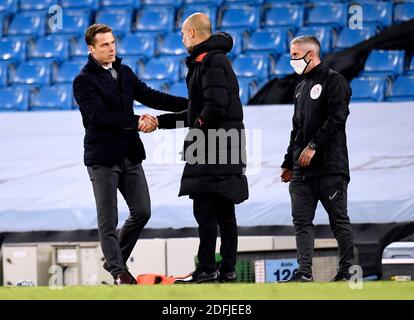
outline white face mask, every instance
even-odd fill
[[[307,63],[305,59],[306,55],[311,51],[309,51],[301,58],[295,59],[291,59],[290,62],[290,64],[297,74],[302,75],[310,62],[311,61],[310,59]]]

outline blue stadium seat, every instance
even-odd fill
[[[244,52],[251,52],[253,51],[258,52],[258,51],[262,52],[282,54],[287,52],[288,48],[287,34],[283,31],[264,31],[258,30],[253,33],[250,37],[248,37],[244,47]]]
[[[45,35],[46,23],[46,14],[42,11],[37,12],[33,11],[28,12],[20,12],[15,15],[12,19],[10,26],[9,25],[8,35],[12,36],[17,35],[27,35],[32,37],[41,36]]]
[[[18,0],[0,0],[0,12],[5,12],[13,14],[17,12],[18,10]]]
[[[0,59],[3,60],[7,60],[13,62],[19,62],[25,60],[26,56],[26,43],[27,42],[15,39],[2,38],[1,40],[0,38]]]
[[[187,87],[185,82],[175,82],[169,87],[167,92],[172,95],[177,96],[184,97],[188,97],[188,92]]]
[[[21,85],[37,85],[35,86],[49,85],[52,66],[51,62],[45,61],[29,61],[29,62],[21,62],[17,68],[11,68],[9,72],[10,80],[12,84]]]
[[[392,50],[373,50],[369,55],[365,63],[364,71],[363,75],[370,75],[393,76],[398,75],[403,73],[404,69],[405,54],[404,51]]]
[[[319,41],[321,45],[321,49],[322,53],[326,53],[330,52],[333,44],[334,32],[331,26],[308,26],[306,27],[302,27],[295,35],[295,37],[299,36],[308,35],[312,35],[316,37]]]
[[[377,2],[373,2],[361,3],[357,4],[362,7],[363,13],[363,27],[364,27],[370,24],[375,24],[375,25],[379,23],[383,26],[388,26],[392,24],[393,10],[393,3],[387,1]]]
[[[32,90],[30,97],[30,110],[36,111],[39,110],[72,110],[72,101],[73,97],[71,85],[55,85],[53,86],[46,86],[41,88],[37,90]]]
[[[28,57],[31,59],[48,59],[56,61],[60,61],[68,59],[69,55],[69,49],[68,42],[62,39],[58,39],[45,37],[41,38],[34,42],[29,42],[28,51]]]
[[[325,4],[318,5],[314,7],[309,9],[308,18],[308,25],[326,25],[336,27],[342,27],[346,25],[348,12],[347,4],[341,3],[328,3],[330,4],[325,3]]]
[[[105,24],[111,26],[112,30],[113,30],[114,34],[123,34],[130,33],[131,29],[132,17],[132,10],[118,9],[110,7],[112,8],[107,8],[98,12],[96,16],[96,23],[100,23]]]
[[[179,66],[180,64],[179,59],[172,57],[161,57],[159,58],[153,58],[149,60],[143,65],[139,65],[138,69],[138,73],[141,79],[146,80],[165,80],[166,82],[170,82],[179,81]]]
[[[58,68],[55,73],[54,80],[54,82],[59,83],[72,83],[74,79],[79,73],[85,64],[80,61],[72,61],[68,60],[68,61],[63,62]]]
[[[394,8],[394,21],[395,23],[399,23],[414,19],[414,3],[412,2],[410,3],[406,3],[396,4]]]
[[[29,111],[47,111],[64,110],[68,110],[72,109],[72,103],[73,95],[71,85],[67,84],[62,84],[54,86],[47,86],[30,90],[29,95]]]
[[[302,27],[304,19],[304,6],[295,4],[276,4],[269,7],[265,7],[263,15],[264,15],[263,24],[264,27],[271,27],[290,26],[296,28]]]
[[[408,67],[407,73],[410,74],[414,74],[414,55],[411,59],[411,61]]]
[[[156,90],[166,92],[169,84],[169,82],[164,80],[146,80],[144,81],[146,85]]]
[[[353,79],[350,84],[352,89],[352,94],[351,98],[353,102],[373,102],[384,101],[386,90],[387,80],[383,77],[359,77]]]
[[[219,15],[218,28],[225,30],[234,29],[243,30],[247,29],[254,30],[260,27],[260,12],[258,7],[247,5],[231,5],[233,6],[223,7],[220,11]]]
[[[60,0],[60,5],[64,8],[88,8],[92,10],[97,10],[99,7],[99,0]]]
[[[0,61],[0,87],[6,87],[8,84],[8,63],[4,61]]]
[[[142,0],[142,5],[164,5],[173,6],[177,8],[181,7],[182,3],[182,0]]]
[[[117,44],[117,53],[121,56],[138,56],[138,58],[149,58],[155,56],[155,41],[154,37],[149,34],[130,34],[123,37]]]
[[[77,57],[81,57],[86,58],[88,55],[88,48],[84,40],[82,39],[73,39],[70,43],[70,56],[73,58]]]
[[[395,79],[391,87],[390,94],[390,95],[387,100],[392,101],[414,101],[414,75],[403,75]]]
[[[240,78],[239,80],[238,78],[239,86],[239,94],[242,105],[246,105],[252,96],[256,93],[257,89],[257,85],[255,81],[249,78]]]
[[[86,30],[89,26],[91,21],[91,11],[88,9],[63,9],[63,28],[54,30],[47,29],[49,33],[56,34],[69,34],[83,36]]]
[[[174,8],[169,6],[146,6],[139,10],[136,18],[135,31],[158,31],[167,33],[173,31],[174,23]]]
[[[0,12],[0,37],[3,37],[3,27],[5,23],[4,23],[6,15],[4,14],[6,13]]]
[[[233,67],[237,76],[240,77],[244,77],[262,80],[268,78],[269,68],[269,63],[270,57],[266,54],[242,54],[237,56],[233,62]]]
[[[105,8],[106,7],[124,7],[136,8],[140,7],[142,1],[138,0],[101,0],[100,3],[101,7]]]
[[[338,37],[334,47],[336,51],[342,50],[353,46],[374,36],[379,28],[375,25],[370,25],[362,27],[364,29],[357,29],[343,28]]]
[[[130,55],[126,55],[122,56],[122,64],[126,65],[130,67],[135,74],[138,66],[138,63],[144,63],[145,58],[144,60],[143,56],[137,56],[133,55],[129,56]]]
[[[241,4],[255,5],[255,6],[263,4],[266,1],[264,0],[224,0],[224,5]]]
[[[184,57],[188,55],[187,51],[183,44],[182,43],[182,36],[176,33],[170,33],[165,36],[158,39],[158,50],[157,50],[160,55],[180,55]]]
[[[51,6],[59,4],[57,0],[19,0],[19,9],[22,10],[48,10]]]
[[[286,53],[287,54],[282,54],[277,61],[273,68],[271,68],[270,73],[271,78],[278,77],[276,78],[281,78],[294,73],[294,71],[290,64],[290,54]]]
[[[0,111],[24,111],[28,110],[29,106],[29,87],[7,87],[5,88],[0,88]]]
[[[192,14],[198,12],[202,12],[208,15],[211,21],[212,29],[214,31],[216,30],[217,20],[217,6],[205,4],[195,4],[191,5],[186,5],[181,8],[178,13],[177,18],[177,22],[176,29],[181,31],[181,27],[185,19],[191,15]]]
[[[187,76],[188,70],[188,68],[184,59],[183,59],[178,63],[180,64],[179,69],[180,77],[180,81],[185,81]]]
[[[207,3],[212,4],[216,6],[221,6],[224,0],[184,0],[184,4],[205,4]]]

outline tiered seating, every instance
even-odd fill
[[[104,0],[0,0],[0,87],[6,100],[0,99],[0,110],[43,110],[68,109],[76,106],[71,93],[66,91],[76,75],[87,61],[88,49],[84,41],[84,32],[91,23],[105,23],[111,26],[117,39],[117,52],[138,76],[154,88],[180,95],[186,95],[185,81],[187,69],[182,59],[188,54],[182,43],[180,32],[183,21],[194,12],[204,12],[210,16],[213,30],[227,31],[233,36],[233,48],[229,55],[239,79],[241,99],[245,104],[257,90],[272,78],[286,76],[293,73],[290,63],[289,44],[294,36],[314,34],[321,43],[322,55],[346,49],[374,36],[388,26],[414,18],[414,1],[385,1],[363,0],[356,1],[363,8],[363,30],[347,28],[349,7],[354,1],[340,0],[331,1],[323,0]],[[412,77],[414,73],[414,60],[402,51],[376,51],[371,53],[367,60],[363,71],[351,84],[354,89],[353,100],[358,101],[414,100],[407,88],[412,87]],[[63,8],[63,28],[50,29],[48,9],[56,4]],[[54,94],[56,99],[47,103],[41,99]],[[13,108],[12,101],[17,105]]]

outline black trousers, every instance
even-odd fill
[[[126,158],[123,162],[110,167],[98,166],[94,165],[87,168],[93,187],[97,210],[98,230],[102,249],[105,259],[105,269],[115,276],[127,268],[126,263],[139,237],[141,232],[148,221],[151,213],[149,192],[144,172],[141,164],[137,164],[133,163]],[[117,236],[116,232],[118,221],[117,193],[118,188],[126,201],[130,214]]]
[[[347,212],[347,194],[348,178],[341,175],[335,175],[333,176],[323,176],[312,178],[302,181],[293,181],[290,183],[289,190],[291,198],[292,214],[295,231],[299,267],[299,271],[309,275],[312,275],[312,259],[314,248],[314,228],[313,221],[318,201],[320,201],[327,212],[329,216],[330,227],[338,243],[339,255],[339,268],[338,272],[344,273],[348,273],[350,267],[353,263],[353,241],[351,225]]]
[[[193,197],[194,215],[198,224],[198,229],[200,242],[199,246],[198,255],[199,264],[197,270],[207,272],[213,272],[217,270],[215,259],[215,253],[216,241],[219,227],[220,232],[221,242],[220,252],[222,259],[219,269],[220,272],[225,273],[235,271],[238,235],[235,213],[235,205],[231,202],[217,195],[200,195]]]

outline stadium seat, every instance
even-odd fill
[[[144,64],[140,64],[138,68],[138,73],[141,79],[146,80],[165,80],[166,82],[170,82],[179,81],[179,59],[172,57],[161,57],[159,58],[153,58],[148,61]]]
[[[62,39],[57,39],[45,37],[41,38],[34,42],[29,42],[28,49],[28,57],[31,59],[50,59],[56,61],[62,61],[68,59],[69,55],[69,49],[68,42]]]
[[[210,4],[214,4],[212,5],[218,6],[222,5],[222,4],[224,0],[208,0],[210,1],[202,0],[184,0],[184,4],[206,4],[208,2]]]
[[[250,37],[247,37],[247,41],[245,42],[244,51],[247,52],[254,52],[275,53],[279,54],[286,53],[288,49],[288,43],[285,31],[264,31],[258,30],[253,33]]]
[[[157,50],[159,55],[179,55],[183,57],[187,56],[188,54],[186,49],[182,43],[182,38],[180,34],[174,33],[170,33],[165,36],[158,39],[157,45],[158,49]]]
[[[403,75],[395,79],[391,86],[390,93],[390,94],[387,100],[392,101],[414,101],[414,75]]]
[[[334,49],[337,51],[342,50],[355,45],[372,37],[376,34],[377,30],[378,29],[376,25],[368,25],[361,29],[357,29],[343,28],[338,37],[334,46]]]
[[[90,16],[91,18],[91,11],[88,9],[64,9],[63,12],[63,28],[54,30],[50,30],[50,25],[48,31],[48,32],[54,34],[69,34],[83,36],[86,30],[89,26],[91,21]]]
[[[156,90],[166,92],[169,84],[169,82],[164,80],[144,80],[145,84],[150,87]]]
[[[30,97],[30,109],[34,111],[41,110],[72,110],[72,85],[56,85],[54,86],[47,86],[43,87],[38,90],[32,90]]]
[[[348,10],[347,5],[343,3],[325,3],[313,7],[309,9],[308,16],[308,21],[307,21],[309,25],[326,25],[338,28],[345,26],[347,22],[347,18]]]
[[[362,7],[363,13],[363,27],[364,27],[370,24],[375,24],[376,26],[379,22],[383,27],[388,26],[392,24],[393,10],[393,6],[392,2],[384,1],[380,2],[376,2],[372,1],[374,2],[358,3]]]
[[[125,34],[131,32],[132,14],[132,10],[117,9],[110,7],[112,8],[107,8],[98,12],[96,16],[96,23],[100,23],[105,24],[110,26],[115,34]]]
[[[59,4],[57,0],[19,0],[19,10],[48,10],[51,6]]]
[[[180,81],[185,81],[187,76],[188,70],[188,68],[184,59],[182,59],[181,61],[180,59],[179,65]]]
[[[13,62],[19,62],[25,60],[26,56],[26,43],[27,42],[16,39],[1,38],[3,39],[0,39],[0,59],[3,60],[7,60]]]
[[[276,4],[269,7],[264,7],[264,12],[263,27],[274,27],[289,26],[294,28],[298,28],[303,26],[304,16],[304,6],[295,4]]]
[[[334,42],[333,40],[334,38],[334,30],[329,26],[308,26],[306,27],[302,27],[295,35],[295,37],[305,35],[312,35],[316,37],[319,41],[321,45],[321,49],[322,53],[327,53],[331,51],[332,46]]]
[[[226,7],[222,7],[219,14],[218,25],[219,28],[225,30],[235,29],[240,30],[245,30],[247,29],[254,30],[260,27],[260,19],[259,8],[254,6],[248,5],[241,5],[234,5]]]
[[[70,42],[70,54],[72,58],[82,57],[86,59],[86,58],[88,55],[88,48],[84,40],[82,39],[75,39]]]
[[[6,87],[4,88],[0,88],[0,111],[24,111],[28,110],[29,106],[29,87]]]
[[[126,55],[124,55],[120,58],[122,58],[122,62],[121,63],[130,67],[134,73],[136,73],[138,65],[138,63],[144,63],[145,58],[144,60],[143,56],[139,56],[131,55],[132,56]]]
[[[181,31],[181,27],[185,19],[191,15],[192,14],[198,12],[202,12],[208,15],[211,21],[212,29],[214,31],[216,30],[217,20],[217,6],[204,4],[195,4],[191,5],[186,5],[182,7],[179,11],[177,15],[177,22],[176,29]]]
[[[0,87],[6,87],[8,84],[8,63],[4,61],[0,61]]]
[[[146,6],[139,10],[136,18],[135,31],[157,31],[167,33],[173,31],[174,23],[174,8],[170,6]]]
[[[45,34],[46,18],[46,14],[42,11],[37,12],[33,11],[28,12],[20,12],[15,15],[12,19],[9,28],[8,35],[12,36],[17,35],[27,35],[31,37],[42,36]]]
[[[54,82],[59,83],[72,83],[74,79],[79,73],[85,64],[79,61],[72,61],[68,60],[70,61],[66,61],[59,66],[56,71],[54,77]]]
[[[100,4],[102,8],[109,7],[124,7],[137,8],[142,4],[140,3],[144,1],[136,0],[101,0],[100,3]]]
[[[117,52],[121,57],[128,56],[138,56],[138,58],[149,58],[155,56],[155,41],[154,37],[149,34],[130,34],[123,37],[117,44]]]
[[[278,77],[276,78],[281,78],[294,73],[294,71],[290,64],[290,54],[287,53],[280,56],[273,68],[271,68],[270,72],[270,76],[271,78]]]
[[[255,81],[249,78],[241,78],[238,80],[239,84],[239,94],[242,105],[246,105],[252,96],[256,93],[257,89],[257,85]]]
[[[255,6],[263,4],[266,1],[264,0],[224,0],[224,4],[227,5],[236,4],[240,4],[257,5]]]
[[[167,92],[172,95],[177,96],[184,97],[188,97],[188,92],[187,87],[185,82],[175,82],[169,87]]]
[[[414,55],[411,59],[411,61],[408,67],[407,73],[410,74],[414,74]]]
[[[88,8],[92,10],[97,10],[99,7],[99,0],[60,0],[60,5],[64,8]]]
[[[182,0],[141,0],[143,6],[144,5],[164,5],[173,6],[177,8],[182,6]]]
[[[404,69],[404,65],[405,55],[404,51],[392,50],[373,50],[369,55],[367,61],[366,59],[363,75],[368,75],[375,76],[373,75],[384,76],[393,76],[398,75],[403,73]]]
[[[13,14],[17,12],[18,10],[18,1],[16,0],[0,0],[0,12],[5,12]]]
[[[395,23],[399,23],[414,19],[414,2],[409,2],[411,3],[406,3],[396,4],[394,8],[394,21]]]
[[[9,72],[10,80],[12,84],[21,85],[35,85],[40,86],[45,85],[49,85],[52,66],[51,62],[45,61],[29,61],[29,62],[21,62],[17,68],[11,68]]]
[[[386,90],[387,80],[383,77],[359,77],[352,80],[350,84],[352,89],[352,94],[351,98],[353,102],[374,102],[383,101],[385,96]]]
[[[240,77],[244,77],[262,80],[268,78],[269,59],[269,55],[265,54],[242,54],[237,56],[233,62],[233,67],[237,76]]]
[[[3,37],[3,27],[5,23],[4,23],[6,15],[4,14],[6,13],[0,12],[0,37]]]

